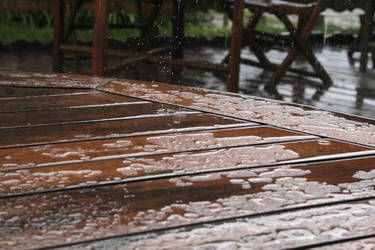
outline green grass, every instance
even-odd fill
[[[8,45],[17,41],[38,42],[44,44],[51,43],[53,39],[53,17],[51,12],[41,11],[34,13],[15,14],[8,11],[0,11],[0,43],[3,45]],[[212,11],[207,14],[198,12],[193,14],[186,15],[185,35],[191,37],[202,37],[211,38],[219,36],[229,36],[231,32],[230,26],[226,26],[214,27],[211,22],[213,16],[222,14]],[[278,20],[273,16],[266,16],[264,20],[257,26],[257,30],[267,32],[278,34],[286,31]],[[124,9],[110,14],[109,21],[112,24],[136,23],[136,15],[126,13]],[[140,37],[140,30],[130,29],[110,29],[110,37],[118,41],[124,41],[131,37]],[[315,31],[329,35],[335,32],[354,34],[358,34],[358,29],[353,28],[344,30],[338,26],[329,25],[325,28],[323,24],[315,28]],[[159,24],[158,28],[160,36],[171,36],[172,28],[171,16],[163,15],[159,18]],[[86,11],[80,11],[77,16],[76,22],[90,24],[94,20],[92,12]],[[78,30],[76,33],[78,38],[81,42],[88,43],[92,41],[92,30]],[[244,24],[246,25],[251,16],[250,12],[246,11]]]
[[[53,38],[53,32],[52,28],[48,27],[42,28],[34,28],[24,25],[18,25],[16,26],[6,26],[0,28],[0,43],[3,45],[8,45],[18,41],[35,42],[39,42],[43,44],[47,44],[51,42]]]
[[[0,44],[7,45],[17,41],[23,40],[29,42],[33,42],[37,41],[41,43],[48,43],[52,41],[53,37],[53,31],[52,27],[53,23],[51,13],[46,11],[41,11],[36,13],[14,14],[8,11],[0,11]]]

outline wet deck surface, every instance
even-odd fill
[[[57,74],[19,73],[2,71],[0,77],[0,243],[3,248],[19,249],[53,247],[92,249],[124,247],[131,249],[199,247],[197,248],[277,248],[322,247],[343,249],[365,247],[372,248],[375,243],[374,215],[375,209],[375,121],[266,99],[193,88],[149,82]]]
[[[288,74],[278,86],[279,100],[310,105],[321,108],[375,119],[375,86],[374,82],[375,72],[370,62],[366,73],[359,72],[359,61],[354,66],[350,64],[347,57],[347,48],[334,48],[327,45],[322,49],[316,49],[317,56],[332,78],[334,83],[329,89],[320,94],[319,89],[321,85],[320,79],[306,78],[299,75]],[[149,80],[201,87],[210,89],[225,90],[226,82],[210,73],[184,69],[181,75],[177,76],[171,75],[167,64],[160,67],[153,65],[137,65],[137,67],[111,75],[115,77],[119,77],[128,79]],[[23,49],[15,49],[8,51],[2,51],[0,55],[0,70],[18,70],[32,72],[50,72],[52,63],[52,49],[33,49],[27,48]],[[264,91],[264,83],[271,76],[270,72],[242,64],[241,68],[240,87],[241,93],[264,97],[277,97]],[[185,57],[195,60],[204,60],[218,62],[226,55],[227,49],[207,47],[196,47],[186,50]],[[82,70],[77,71],[75,61],[67,61],[65,72],[86,74],[90,73],[90,63],[84,61]],[[276,50],[271,50],[266,54],[275,62],[280,62],[287,54]],[[254,57],[245,49],[241,52],[245,58]],[[301,68],[309,66],[307,62],[301,60],[297,62]],[[358,58],[359,54],[354,56]]]

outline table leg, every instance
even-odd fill
[[[63,57],[62,53],[60,49],[60,45],[62,41],[64,32],[64,22],[63,18],[64,8],[63,0],[54,0],[53,8],[54,22],[54,30],[53,51],[53,72],[62,72],[63,70]]]
[[[104,74],[104,70],[106,66],[107,61],[108,41],[108,0],[95,0],[94,11],[95,18],[94,23],[93,47],[92,58],[93,56],[92,74],[97,76],[101,76]]]
[[[178,0],[174,0],[173,5],[173,38],[172,36],[174,46],[173,53],[172,55],[173,59],[181,59],[183,58],[184,38],[184,21],[185,23],[184,14],[184,1]]]
[[[360,64],[360,71],[366,71],[367,67],[368,59],[368,45],[371,34],[370,27],[370,22],[372,22],[372,14],[371,16],[372,9],[372,5],[373,5],[372,1],[368,1],[366,6],[365,9],[365,14],[363,20],[363,26],[361,29],[364,31],[360,33],[361,36],[360,41],[360,49],[361,53]]]
[[[230,48],[229,71],[227,90],[231,92],[238,92],[239,86],[239,70],[240,64],[241,44],[243,28],[243,20],[244,4],[244,0],[237,0],[239,1],[234,1],[232,25],[231,48]]]

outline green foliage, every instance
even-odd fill
[[[205,26],[188,26],[185,31],[185,35],[191,37],[202,37],[211,38],[219,36],[230,36],[231,32],[231,31],[230,27],[224,27],[212,28]]]
[[[84,24],[88,25],[92,24],[94,20],[94,16],[92,12],[87,10],[81,10],[83,11],[79,11],[76,15],[75,22],[77,24]]]
[[[325,25],[326,24],[319,24],[321,25],[316,25],[318,26],[314,29],[324,34],[330,35],[331,34],[335,33],[350,34],[354,36],[358,34],[359,32],[359,28],[350,27],[345,29],[339,26],[333,24],[329,24]]]
[[[53,38],[52,20],[52,16],[50,12],[44,11],[40,11],[36,13],[30,13],[18,14],[12,13],[8,11],[0,11],[0,44],[7,45],[17,41],[24,40],[28,42],[33,42],[37,41],[44,44],[51,42]]]
[[[137,29],[110,29],[109,34],[111,38],[117,41],[124,41],[128,39],[128,38],[135,37],[139,37],[140,35],[140,31]]]

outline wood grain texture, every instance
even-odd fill
[[[9,128],[42,126],[79,123],[83,123],[99,121],[103,121],[133,119],[137,119],[150,117],[169,116],[180,114],[199,113],[181,108],[176,108],[172,106],[153,103],[127,103],[129,104],[115,105],[103,105],[88,107],[66,108],[55,110],[27,111],[12,113],[3,113],[0,117],[0,129]]]

